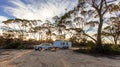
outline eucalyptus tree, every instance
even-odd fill
[[[120,17],[111,17],[110,20],[111,20],[111,24],[110,24],[104,28],[103,35],[113,37],[114,43],[115,45],[119,44],[117,43],[120,37]]]
[[[52,34],[54,30],[54,25],[48,20],[44,21],[47,22],[42,25],[46,30],[46,34],[47,40],[52,40],[51,36],[52,38]]]
[[[83,35],[84,35],[90,38],[96,42],[97,46],[98,47],[102,47],[102,40],[101,36],[104,23],[105,22],[107,21],[105,20],[111,17],[106,15],[108,14],[111,15],[111,11],[114,11],[119,10],[119,6],[116,5],[116,2],[119,0],[79,0],[79,3],[77,7],[76,7],[72,10],[67,13],[63,16],[62,15],[61,23],[65,23],[67,22],[67,24],[65,25],[72,24],[71,27],[73,28],[77,28],[82,29],[81,31]],[[86,33],[93,27],[95,27],[97,30],[97,35],[95,39],[92,35],[91,37],[89,34]],[[68,21],[72,21],[68,23],[67,21]],[[78,25],[80,27],[75,27]],[[85,29],[88,28],[88,30]],[[88,26],[89,24],[89,28]],[[75,20],[72,20],[73,19]]]
[[[79,0],[79,4],[78,7],[83,8],[83,7],[86,8],[88,8],[85,6],[90,5],[93,9],[94,7],[93,11],[94,9],[96,13],[93,14],[97,14],[96,15],[99,19],[99,21],[97,33],[97,42],[96,43],[98,47],[102,47],[102,43],[101,36],[103,24],[105,19],[105,15],[109,10],[110,7],[112,7],[110,6],[114,4],[112,3],[118,0]]]
[[[45,27],[47,28],[46,35],[47,41],[52,39],[51,38],[52,33],[50,29],[50,28]]]
[[[64,32],[65,32],[66,26],[63,24],[61,23],[64,22],[60,20],[62,20],[62,17],[55,16],[54,18],[53,16],[53,18],[55,22],[55,27],[58,33],[57,37],[58,36],[57,38],[60,39],[65,39],[65,35],[66,36]]]
[[[1,27],[1,28],[3,32],[6,32],[12,30],[16,30],[16,28],[14,24],[13,25],[14,20],[12,19],[10,19],[6,21],[1,22],[5,24],[6,25]],[[12,33],[17,34],[15,31]],[[11,28],[12,25],[13,28]]]
[[[102,47],[102,40],[101,36],[103,25],[107,17],[106,16],[108,12],[109,14],[112,5],[115,5],[114,3],[116,3],[114,2],[119,0],[80,0],[79,1],[79,2],[78,6],[73,9],[75,10],[70,11],[61,18],[63,18],[62,20],[67,18],[68,17],[72,16],[71,18],[75,17],[75,18],[74,22],[79,22],[83,23],[81,28],[82,28],[82,32],[82,33],[90,38],[96,42],[97,46],[98,47]],[[91,28],[92,27],[96,26],[97,32],[97,37],[96,39],[94,38],[88,34],[86,34],[86,32],[83,28],[84,27],[86,26],[84,25],[88,25],[89,23]],[[80,23],[76,24],[78,25]]]
[[[117,43],[120,37],[120,18],[118,14],[118,13],[120,9],[120,2],[117,4],[111,5],[110,10],[109,8],[109,12],[111,15],[115,15],[111,17],[108,19],[108,23],[107,21],[108,26],[105,27],[103,33],[103,35],[109,36],[113,37],[114,44],[116,45],[119,43]]]
[[[24,19],[10,19],[6,21],[3,21],[4,24],[8,26],[8,27],[13,29],[14,33],[15,31],[17,35],[17,32],[19,34],[21,39],[23,40],[24,36],[24,34],[26,34],[29,21]]]
[[[33,39],[37,39],[36,35],[39,30],[40,32],[41,28],[40,26],[34,26],[36,27],[31,27],[29,31],[31,37],[30,38],[32,37]],[[39,37],[39,39],[40,39],[40,38]]]
[[[88,30],[90,27],[94,27],[95,24],[97,24],[97,21],[89,21],[88,23],[87,20],[82,17],[85,16],[86,14],[89,13],[90,11],[83,14],[83,11],[80,12],[79,11],[74,11],[74,10],[70,11],[63,16],[62,16],[62,19],[60,20],[61,21],[61,24],[65,25],[67,29],[70,29],[76,31],[76,33],[77,35],[76,36],[78,38],[79,37],[79,40],[85,39],[86,38],[87,39],[87,37],[88,37],[92,39],[96,42],[96,39],[91,36],[87,34],[88,31],[85,30]],[[79,13],[82,13],[82,15],[81,16],[78,16],[79,15]],[[87,19],[91,18],[88,16]],[[85,26],[85,25],[88,25],[88,26]],[[92,22],[94,22],[93,24]],[[85,28],[88,28],[88,29]],[[91,11],[91,12],[93,12]],[[74,14],[74,13],[76,13]],[[73,15],[75,15],[73,16]],[[82,15],[84,15],[82,16]],[[91,26],[89,27],[89,26]],[[86,37],[86,36],[88,36]],[[91,15],[90,15],[91,16]],[[86,22],[87,22],[87,23]],[[82,38],[83,37],[83,38]]]
[[[29,20],[29,32],[28,30],[29,34],[29,38],[36,39],[38,38],[38,37],[35,36],[38,34],[39,38],[40,41],[41,40],[40,36],[41,30],[40,24],[41,25],[43,21],[39,20]]]
[[[35,21],[31,20],[30,24],[31,22],[31,24],[29,32],[34,34],[31,35],[35,38],[33,39],[37,39],[41,41],[43,41],[41,40],[45,38],[43,38],[44,36],[47,40],[50,39],[51,39],[52,29],[51,31],[52,26],[53,26],[49,20],[47,20],[44,22],[40,20],[33,20]]]
[[[11,39],[18,38],[19,34],[18,35],[19,31],[14,29],[15,28],[11,28],[6,26],[2,26],[1,28],[3,35],[3,37],[10,39],[9,38]],[[6,37],[7,36],[9,37]]]
[[[9,31],[11,30],[8,31],[3,33],[3,38],[8,39],[12,39],[16,38],[14,33],[12,32],[14,31]]]

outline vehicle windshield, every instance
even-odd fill
[[[40,45],[45,46],[53,46],[49,43],[43,43]]]

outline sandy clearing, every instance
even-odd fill
[[[10,63],[23,55],[30,52],[31,51],[27,51],[25,52],[21,50],[3,50],[1,51],[0,52],[0,67],[14,67],[16,66],[8,63]]]
[[[98,57],[82,54],[73,52],[72,50],[58,50],[55,52],[49,51],[45,51],[39,52],[41,51],[27,50],[8,50],[10,51],[3,50],[5,51],[0,51],[0,67],[120,67],[120,59],[119,55],[118,57],[111,58],[105,57]],[[115,59],[116,58],[118,59]]]

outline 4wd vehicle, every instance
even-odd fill
[[[44,49],[49,50],[53,47],[51,43],[43,43],[39,45],[35,45],[34,48],[36,50],[40,50]]]

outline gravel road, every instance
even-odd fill
[[[50,51],[42,51],[26,50],[1,50],[0,53],[0,67],[120,67],[120,56],[115,57],[111,58],[105,57],[100,57],[102,56],[97,57],[89,55],[84,54],[76,53],[71,50],[58,50],[54,52]]]

